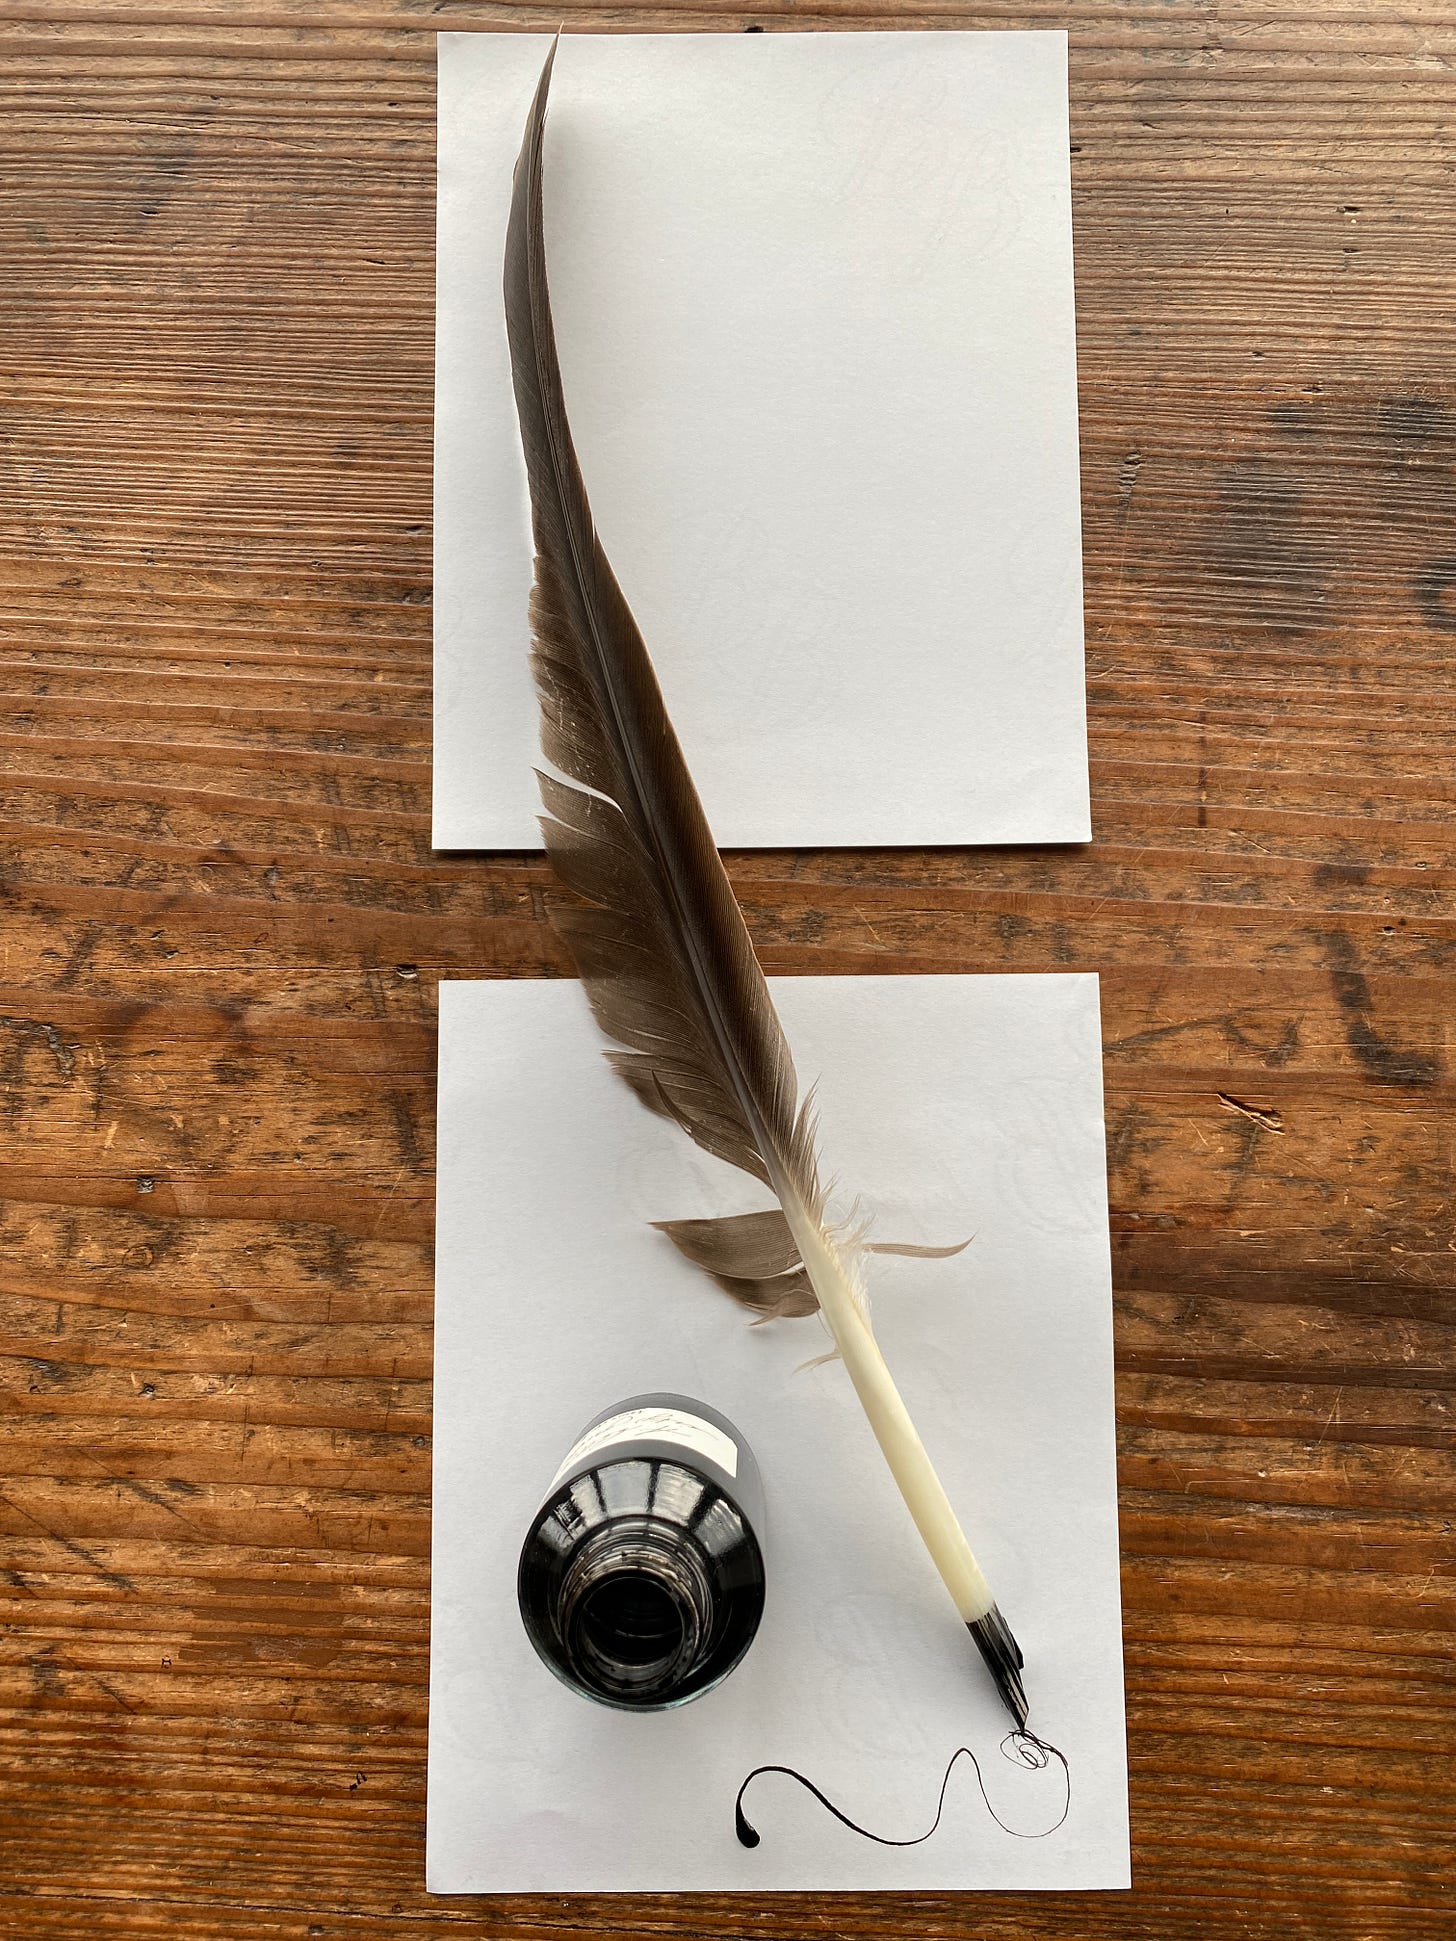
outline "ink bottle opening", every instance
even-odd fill
[[[516,1584],[524,1626],[537,1653],[561,1681],[596,1702],[629,1710],[664,1710],[711,1690],[741,1661],[756,1633],[764,1604],[763,1495],[756,1461],[740,1433],[715,1408],[679,1395],[653,1392],[615,1404],[590,1422],[570,1449],[525,1539]]]

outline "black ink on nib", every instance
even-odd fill
[[[968,1622],[967,1627],[1018,1729],[1025,1729],[1028,1715],[1028,1703],[1020,1674],[1024,1664],[1023,1654],[995,1603],[983,1617]]]

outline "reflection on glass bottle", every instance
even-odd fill
[[[564,1683],[598,1702],[631,1710],[659,1710],[686,1702],[717,1685],[742,1658],[757,1631],[764,1600],[762,1488],[752,1451],[725,1417],[701,1401],[655,1392],[620,1402],[593,1419],[569,1452],[525,1539],[518,1572],[518,1600],[527,1632],[540,1657]]]

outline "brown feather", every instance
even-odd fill
[[[787,1189],[818,1217],[822,1205],[809,1114],[799,1106],[793,1061],[670,720],[643,640],[597,538],[565,411],[549,301],[542,222],[542,147],[554,47],[536,92],[516,173],[505,267],[506,317],[531,500],[536,551],[532,667],[542,711],[542,752],[566,780],[542,773],[543,831],[553,869],[579,902],[553,901],[549,913],[572,953],[600,1027],[619,1047],[612,1064],[647,1106],[680,1124],[700,1146],[782,1193]],[[752,1312],[812,1312],[816,1304],[780,1210],[763,1215],[783,1242],[766,1268],[758,1229],[720,1222],[713,1260],[699,1263]],[[667,1223],[668,1235],[693,1258],[683,1223]]]
[[[765,1278],[785,1274],[800,1266],[799,1255],[780,1209],[714,1218],[689,1219],[652,1223],[672,1240],[688,1258],[708,1272]]]

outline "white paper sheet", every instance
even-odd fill
[[[1061,1802],[1055,1770],[1026,1775],[996,1752],[1009,1723],[901,1504],[840,1366],[795,1372],[826,1346],[814,1319],[754,1328],[646,1222],[762,1205],[762,1194],[644,1111],[608,1069],[578,985],[483,981],[442,985],[428,1882],[433,1892],[1108,1888],[1128,1885],[1109,1273],[1095,976],[774,979],[774,991],[804,1079],[820,1076],[824,1151],[841,1178],[872,1193],[882,1238],[974,1243],[953,1261],[874,1260],[874,1314],[885,1354],[1027,1657],[1033,1726],[1068,1754],[1073,1787],[1067,1824],[1046,1840],[1016,1840],[992,1823],[961,1761],[941,1829],[927,1845],[895,1851],[855,1837],[788,1781],[758,1779],[747,1804],[763,1843],[749,1852],[734,1840],[732,1800],[751,1767],[771,1761],[798,1767],[864,1824],[903,1837],[928,1827],[946,1761],[960,1743],[976,1750],[1001,1817],[1028,1830],[1049,1825]],[[718,1690],[676,1712],[635,1717],[593,1705],[562,1687],[534,1656],[516,1612],[513,1574],[524,1533],[566,1449],[589,1418],[618,1399],[655,1388],[699,1397],[723,1409],[758,1453],[768,1496],[766,1617],[749,1655]]]
[[[606,548],[643,629],[719,842],[727,846],[1081,841],[1089,837],[1065,35],[1055,32],[565,37],[555,67],[547,142],[547,242],[564,384],[585,475]],[[434,840],[439,847],[540,847],[531,774],[538,732],[527,668],[528,516],[502,317],[501,262],[512,169],[547,38],[440,36],[435,555],[436,733]]]

